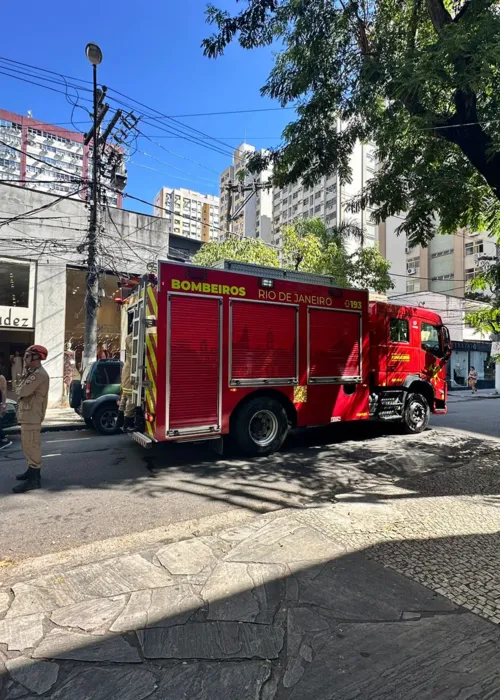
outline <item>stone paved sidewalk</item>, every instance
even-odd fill
[[[476,401],[482,399],[500,399],[500,394],[496,393],[494,389],[479,389],[474,395],[469,388],[449,391],[448,396],[448,403],[453,403],[463,401],[468,401],[472,400]]]
[[[69,430],[85,428],[85,424],[82,418],[72,409],[68,407],[63,407],[59,408],[48,408],[45,419],[42,425],[42,432],[49,432],[61,430]],[[6,432],[10,434],[15,434],[20,432],[20,426],[16,426],[11,428],[7,428]]]
[[[500,615],[499,567],[500,483],[497,466],[500,453],[499,442],[467,443],[458,440],[447,462],[431,472],[414,469],[415,476],[369,482],[336,497],[335,503],[317,508],[290,509],[259,517],[239,527],[71,568],[53,568],[21,581],[13,568],[0,573],[0,664],[3,668],[0,700],[51,698],[55,700],[319,700],[422,700],[500,697],[500,627],[496,623]],[[416,440],[412,460],[430,460],[434,448]]]

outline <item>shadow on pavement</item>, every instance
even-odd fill
[[[144,555],[132,554],[66,571],[54,571],[40,578],[13,585],[0,632],[5,667],[0,692],[0,700],[20,698],[31,692],[53,700],[257,700],[455,700],[459,698],[496,698],[500,696],[500,629],[430,589],[438,587],[438,572],[469,601],[486,589],[484,576],[498,566],[498,534],[487,538],[487,548],[481,536],[384,543],[349,554],[335,541],[291,516],[271,519],[207,537],[173,543]],[[401,560],[425,570],[429,589],[381,564]],[[482,562],[493,552],[496,560],[482,571]],[[468,579],[473,566],[478,575]]]
[[[150,453],[124,438],[111,449],[97,437],[92,443],[75,443],[85,446],[84,459],[92,464],[92,468],[72,467],[72,454],[67,455],[67,465],[54,476],[49,466],[43,472],[43,488],[51,494],[70,489],[126,489],[139,498],[161,498],[173,493],[198,495],[209,501],[220,501],[258,512],[288,507],[297,508],[312,507],[334,502],[341,495],[356,492],[356,498],[368,501],[450,495],[486,495],[495,500],[500,494],[500,480],[496,467],[500,453],[500,444],[463,434],[432,430],[418,436],[406,436],[382,432],[379,425],[359,423],[341,427],[335,426],[297,433],[289,440],[282,451],[267,457],[249,459],[233,453],[220,457],[210,449],[210,445],[180,444],[159,445]],[[387,493],[387,487],[396,485],[406,490],[404,496]],[[16,463],[21,463],[22,453]]]

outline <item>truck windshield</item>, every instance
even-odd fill
[[[441,342],[441,336],[439,327],[422,321],[421,328],[421,348],[437,357],[443,357],[443,350]]]

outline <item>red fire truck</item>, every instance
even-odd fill
[[[450,335],[437,314],[425,309],[369,301],[368,291],[339,288],[330,277],[226,261],[217,269],[167,261],[158,263],[158,276],[146,274],[123,304],[126,332],[132,332],[131,374],[136,417],[134,439],[146,448],[158,442],[216,440],[228,435],[239,448],[250,454],[268,454],[280,448],[290,429],[346,421],[373,420],[399,422],[408,433],[419,433],[427,427],[431,413],[444,414],[447,409],[446,362],[451,352]]]

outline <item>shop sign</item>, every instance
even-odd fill
[[[452,347],[454,351],[471,351],[490,352],[491,347],[492,343],[488,341],[478,341],[474,342],[470,341],[452,341]]]
[[[33,314],[31,308],[8,307],[0,306],[0,329],[27,329],[32,328],[33,318]]]

